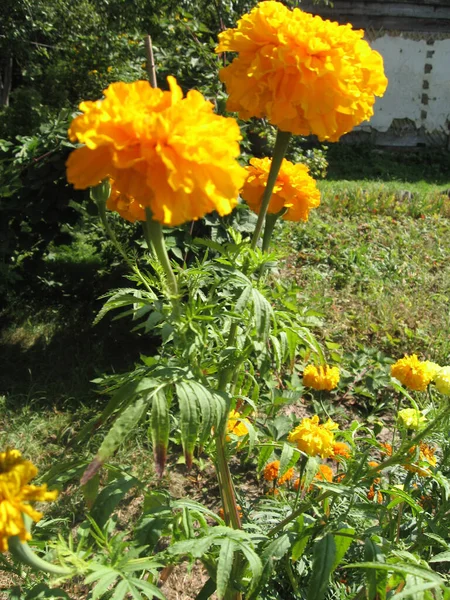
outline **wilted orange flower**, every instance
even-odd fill
[[[369,500],[373,500],[375,496],[375,490],[374,485],[371,485],[368,492],[367,493],[367,497]],[[381,504],[383,501],[383,497],[381,492],[379,491],[376,492],[377,496],[377,502]]]
[[[229,414],[228,422],[227,426],[228,432],[240,437],[244,436],[248,434],[248,429],[247,427],[248,419],[242,418],[241,417],[240,413],[232,409]]]
[[[391,366],[391,375],[400,381],[404,385],[410,389],[416,391],[425,391],[428,385],[433,379],[436,373],[434,366],[434,363],[430,363],[429,361],[420,361],[416,354],[412,355],[406,355]]]
[[[330,420],[324,424],[319,424],[319,417],[315,415],[311,418],[304,418],[296,428],[289,433],[288,440],[296,444],[298,449],[311,456],[315,456],[319,455],[323,458],[328,457],[333,455],[334,436],[333,431],[338,428],[337,424]]]
[[[72,152],[67,162],[67,177],[77,190],[97,185],[106,178],[112,178],[121,194],[132,198],[141,206],[150,208],[154,220],[173,226],[198,219],[215,210],[221,215],[229,214],[237,204],[238,193],[244,182],[247,172],[238,163],[240,132],[236,120],[213,114],[213,104],[205,99],[198,91],[192,90],[183,99],[183,92],[173,77],[168,77],[170,91],[153,88],[145,81],[130,83],[113,83],[104,92],[104,100],[80,103],[81,114],[72,121],[69,131],[70,140],[85,144]]]
[[[146,219],[145,207],[140,204],[132,197],[120,192],[115,185],[113,180],[111,180],[111,192],[106,204],[107,208],[112,211],[118,212],[122,218],[131,222],[135,222],[136,220],[145,221]]]
[[[320,193],[316,186],[316,181],[310,176],[308,167],[302,163],[294,164],[287,160],[283,159],[275,184],[268,208],[268,214],[276,214],[285,209],[282,219],[292,221],[307,221],[310,209],[315,208],[320,205]],[[259,214],[263,193],[266,186],[272,160],[267,158],[252,158],[247,169],[248,177],[240,194],[254,212]]]
[[[351,452],[349,447],[346,443],[342,442],[335,442],[333,446],[333,458],[335,458],[339,456],[341,456],[345,458],[349,458],[351,456]]]
[[[30,501],[46,502],[55,500],[58,495],[57,491],[48,492],[46,485],[38,486],[28,484],[37,474],[37,468],[29,461],[22,458],[21,453],[17,450],[8,450],[0,454],[0,552],[6,552],[8,548],[8,537],[18,536],[22,543],[32,538],[27,530],[23,518],[24,513],[37,522],[42,518],[42,514],[31,507]]]
[[[435,467],[437,463],[436,457],[434,456],[435,452],[435,448],[433,448],[424,442],[420,442],[419,451],[419,457],[415,464],[404,465],[404,468],[409,471],[414,472],[423,477],[431,476],[431,472],[427,465],[430,467]],[[412,447],[409,454],[414,455],[416,452],[416,447]]]
[[[375,96],[382,96],[387,86],[382,57],[363,40],[363,30],[353,30],[350,24],[342,25],[302,11],[298,8],[291,10],[278,1],[263,1],[238,21],[237,28],[227,30],[220,34],[216,52],[238,52],[232,63],[220,71],[220,78],[225,84],[229,95],[227,110],[238,112],[241,119],[266,117],[281,130],[300,135],[316,134],[320,140],[337,141],[341,136],[372,116]]]
[[[327,365],[323,366],[308,365],[304,370],[303,375],[303,384],[317,390],[325,390],[330,391],[337,386],[340,378],[340,375],[338,367],[332,367]]]

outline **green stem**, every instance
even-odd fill
[[[14,558],[20,562],[27,565],[36,570],[62,576],[66,576],[74,572],[72,570],[48,562],[34,554],[34,553],[26,542],[21,542],[18,536],[11,536],[8,540],[9,551]]]
[[[166,275],[169,288],[173,297],[178,298],[178,287],[176,278],[171,266],[164,241],[164,235],[163,237],[162,227],[160,223],[152,219],[152,214],[150,209],[146,208],[146,213],[147,221],[146,225],[149,237],[155,253]]]
[[[287,525],[310,508],[315,504],[318,503],[334,493],[330,491],[326,491],[321,494],[312,501],[305,502],[300,505],[298,509],[295,510],[272,529],[268,532],[267,537],[273,537]]]
[[[264,191],[258,218],[253,235],[250,248],[255,249],[260,236],[263,225],[266,218],[267,211],[276,181],[291,135],[290,133],[278,130],[274,149],[272,162],[266,186]]]
[[[226,455],[225,444],[225,432],[219,432],[216,441],[218,477],[222,488],[221,490],[225,504],[224,509],[225,516],[228,516],[233,529],[241,529],[241,523],[231,476]]]
[[[267,214],[265,224],[264,232],[263,236],[262,249],[264,253],[268,252],[273,231],[276,223],[278,219],[278,214]]]

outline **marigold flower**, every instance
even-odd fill
[[[438,364],[431,361],[425,361],[432,377],[432,381],[434,381],[436,376],[441,369],[442,367]]]
[[[304,418],[296,428],[289,433],[288,440],[296,444],[298,449],[311,456],[321,455],[322,459],[333,455],[334,436],[333,431],[338,428],[337,424],[330,420],[324,424],[319,424],[319,417],[315,415],[311,418]]]
[[[273,481],[277,479],[279,470],[280,462],[276,460],[269,463],[265,466],[263,475],[265,480],[268,481]]]
[[[406,355],[391,366],[391,375],[400,381],[404,385],[410,389],[416,391],[425,391],[428,385],[432,380],[435,374],[433,364],[428,361],[420,361],[417,356],[414,354],[410,356]]]
[[[28,502],[33,501],[54,501],[59,493],[55,491],[48,492],[46,485],[38,486],[28,484],[37,474],[37,468],[29,461],[22,458],[21,453],[17,450],[8,450],[0,454],[0,552],[6,552],[8,548],[8,537],[18,536],[22,543],[32,538],[27,530],[23,518],[24,513],[37,522],[42,518],[42,514],[34,509]]]
[[[268,214],[276,214],[285,209],[282,219],[290,221],[307,221],[310,209],[315,208],[320,205],[320,193],[316,186],[316,181],[310,176],[308,167],[302,163],[294,164],[287,160],[283,159],[275,184],[268,208]],[[272,160],[266,157],[261,159],[257,158],[252,158],[247,169],[248,177],[240,194],[254,212],[259,214],[263,193],[266,186]]]
[[[294,470],[293,468],[289,468],[280,478],[279,476],[278,483],[279,485],[283,485],[285,483],[291,480],[294,476]]]
[[[436,387],[439,392],[444,395],[450,396],[450,366],[443,366],[438,372],[435,377],[435,381]]]
[[[231,64],[221,70],[219,76],[226,86],[229,95],[227,110],[238,112],[242,119],[267,117],[270,122],[281,130],[300,135],[316,134],[320,140],[336,141],[355,126],[373,115],[374,96],[382,96],[387,86],[382,57],[363,40],[363,30],[353,30],[350,24],[342,25],[302,11],[297,8],[290,10],[279,2],[269,0],[258,4],[254,9],[239,20],[235,29],[229,29],[219,34],[219,43],[216,52],[238,52],[237,56]]]
[[[335,388],[338,384],[340,377],[339,369],[336,366],[332,367],[327,365],[323,366],[308,365],[303,372],[303,384],[317,390],[325,390],[330,391]]]
[[[118,212],[122,218],[131,222],[135,222],[136,220],[145,221],[146,219],[145,207],[140,204],[132,197],[121,193],[117,188],[113,180],[111,180],[111,192],[106,204],[107,208],[112,211]]]
[[[77,190],[97,185],[106,178],[112,178],[121,194],[132,198],[141,206],[150,208],[154,220],[173,226],[198,219],[215,210],[221,215],[229,214],[237,204],[238,193],[244,182],[247,172],[238,163],[240,132],[236,120],[213,114],[213,104],[205,99],[198,91],[191,90],[184,99],[182,91],[173,77],[168,77],[170,91],[153,88],[145,81],[130,83],[113,83],[104,92],[105,97],[102,101],[80,103],[82,114],[73,119],[68,132],[72,142],[78,141],[85,145],[72,152],[67,162],[67,177]]]
[[[392,456],[393,451],[392,446],[391,444],[387,443],[380,443],[380,445],[383,450],[383,452],[389,456]]]
[[[375,461],[370,461],[369,460],[368,465],[371,469],[373,469],[379,466],[379,463]],[[381,478],[377,477],[373,479],[374,483],[379,483],[380,481],[380,479]]]
[[[369,500],[373,500],[375,496],[375,490],[374,485],[371,485],[368,492],[367,493],[367,497]],[[379,491],[376,492],[377,498],[377,502],[381,504],[383,501],[383,497],[381,492]]]
[[[248,430],[247,425],[249,420],[241,417],[240,413],[232,409],[229,414],[228,422],[227,426],[228,432],[233,434],[239,437],[242,437],[248,434]]]
[[[437,465],[437,460],[435,456],[435,450],[436,449],[421,441],[419,448],[419,460],[417,461],[419,464],[404,465],[404,468],[409,471],[417,473],[419,476],[426,477],[431,475],[431,471],[427,466],[433,467]],[[412,447],[409,454],[414,454],[416,451],[416,447]]]
[[[403,409],[398,412],[397,417],[400,425],[401,425],[408,429],[415,430],[420,429],[422,425],[426,422],[426,418],[421,411],[414,408],[406,408],[408,409]]]
[[[346,443],[342,442],[335,442],[333,446],[333,458],[335,458],[341,456],[345,458],[349,458],[351,456],[351,452],[349,447]]]
[[[323,481],[332,482],[333,478],[333,472],[331,468],[327,465],[325,464],[321,464],[314,478],[315,479]]]

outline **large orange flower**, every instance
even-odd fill
[[[236,120],[213,114],[213,105],[197,91],[191,90],[185,98],[174,77],[168,77],[170,91],[152,88],[148,82],[113,83],[104,92],[105,99],[94,102],[84,102],[79,106],[83,114],[74,119],[69,129],[69,139],[85,144],[71,154],[67,162],[67,178],[78,189],[95,186],[106,178],[114,178],[116,190],[125,197],[132,197],[137,204],[151,209],[153,220],[172,226],[200,218],[215,210],[221,215],[229,214],[237,203],[238,193],[246,177],[246,172],[238,163],[240,132]]]
[[[232,63],[220,71],[220,78],[225,83],[229,96],[227,109],[238,112],[241,118],[265,117],[281,130],[303,135],[315,134],[322,140],[336,141],[355,126],[372,116],[375,96],[382,96],[387,86],[382,57],[363,40],[363,30],[353,30],[350,24],[340,25],[302,11],[297,8],[290,10],[279,2],[269,0],[258,4],[251,12],[240,19],[235,29],[229,29],[220,34],[217,52],[229,51],[239,53]]]
[[[307,221],[310,209],[315,208],[320,205],[320,193],[316,186],[316,181],[310,176],[308,167],[302,163],[294,164],[287,160],[283,159],[275,184],[268,208],[268,214],[276,214],[285,209],[282,219],[293,221]],[[264,190],[266,186],[272,160],[268,158],[252,158],[247,168],[248,177],[240,194],[254,212],[259,213]]]

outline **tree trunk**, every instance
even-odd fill
[[[4,68],[0,74],[0,106],[9,106],[9,96],[11,91],[12,77],[12,73],[13,61],[12,57],[8,57],[5,62]]]

